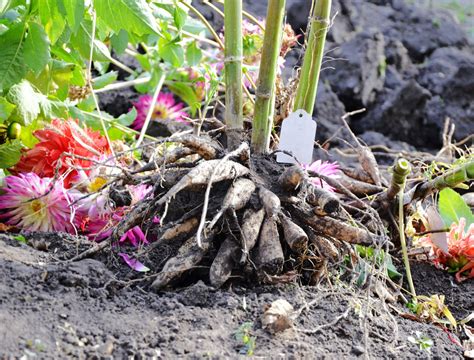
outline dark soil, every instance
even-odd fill
[[[462,358],[462,348],[450,340],[447,333],[434,326],[411,321],[398,316],[391,317],[380,301],[370,298],[370,315],[365,322],[361,314],[366,314],[367,298],[365,292],[352,293],[337,284],[327,288],[303,287],[292,285],[250,288],[231,287],[227,290],[215,290],[201,281],[184,289],[156,294],[147,291],[147,281],[136,283],[116,280],[126,278],[127,268],[111,256],[68,263],[57,261],[58,247],[65,253],[74,254],[82,245],[69,236],[50,234],[46,236],[29,236],[29,244],[35,239],[48,246],[49,251],[40,251],[3,235],[0,236],[0,318],[3,325],[0,329],[0,358],[34,358],[119,358],[133,357],[137,359],[154,358],[235,358],[247,351],[243,343],[235,337],[243,323],[251,322],[251,336],[257,337],[254,353],[258,357],[311,358],[362,358],[368,355],[374,358],[428,358],[429,354],[406,340],[417,331],[435,341],[431,351],[438,358]],[[312,305],[297,318],[294,328],[273,336],[262,328],[260,320],[264,306],[279,298],[286,299],[297,309],[313,301]],[[472,307],[473,282],[467,283],[460,288],[450,284],[448,274],[440,273],[435,275],[444,288],[429,289],[420,284],[420,288],[430,293],[443,291],[449,302],[459,301],[461,291],[471,304],[464,302],[462,306]],[[297,330],[310,330],[331,322],[345,312],[350,309],[347,317],[315,334],[308,334]],[[418,274],[432,278],[432,267],[424,267]],[[466,313],[467,308],[458,308],[460,313]],[[451,294],[459,294],[455,301]]]

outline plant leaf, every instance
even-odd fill
[[[122,29],[121,29],[119,33],[118,34],[114,34],[111,38],[111,42],[114,52],[118,54],[122,54],[125,50],[128,44],[129,40],[128,32]]]
[[[37,75],[43,70],[50,60],[50,43],[47,35],[44,29],[41,25],[34,22],[30,22],[29,25],[28,35],[27,36],[24,45],[24,61],[27,66]]]
[[[64,7],[60,8],[62,2],[55,0],[38,0],[38,6],[41,22],[44,26],[45,30],[53,45],[59,39],[65,29],[66,23],[65,17],[63,13],[65,11]]]
[[[462,217],[466,219],[466,223],[467,227],[474,223],[474,216],[472,212],[460,194],[453,190],[449,188],[444,188],[439,194],[438,206],[440,214],[446,226],[450,227],[452,223],[459,223],[459,219]]]
[[[184,61],[184,52],[182,46],[173,42],[168,42],[160,45],[161,41],[159,41],[159,50],[158,52],[160,57],[174,67],[181,67]]]
[[[13,114],[14,120],[25,126],[30,125],[40,113],[40,105],[43,95],[36,92],[28,81],[25,80],[11,87],[6,99],[18,107]]]
[[[0,144],[0,168],[8,168],[16,164],[20,160],[21,154],[21,150],[23,146],[20,140],[17,139],[12,141],[4,143],[5,144]]]
[[[74,34],[76,33],[82,20],[84,16],[85,8],[84,0],[62,0],[63,2],[69,27],[70,27]]]
[[[93,25],[91,20],[84,20],[80,25],[78,30],[76,34],[71,37],[71,45],[73,45],[84,58],[88,59],[90,55],[91,46],[92,38],[92,25]],[[94,39],[93,58],[94,61],[108,61],[111,56],[109,50],[100,40]]]
[[[134,33],[140,36],[152,33],[159,34],[158,29],[151,9],[145,0],[96,0],[94,4],[99,20],[103,22],[115,32],[117,33],[123,29],[130,33]]]
[[[9,118],[11,114],[16,107],[14,104],[12,104],[2,97],[0,97],[0,123],[2,123]]]
[[[27,71],[23,59],[23,46],[24,24],[18,24],[13,26],[7,31],[0,36],[0,92],[19,82],[25,75]]]
[[[93,79],[93,87],[95,90],[100,89],[112,83],[117,80],[118,76],[118,72],[116,71],[111,71],[104,74]]]
[[[194,66],[199,64],[202,58],[202,52],[200,48],[198,46],[196,41],[194,41],[187,47],[186,52],[186,59],[188,63],[190,66]]]

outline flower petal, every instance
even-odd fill
[[[132,259],[128,254],[122,253],[117,254],[122,257],[122,258],[126,263],[129,267],[136,271],[141,272],[146,272],[150,271],[150,269],[136,259]]]

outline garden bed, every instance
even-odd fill
[[[0,298],[1,344],[0,357],[6,358],[36,355],[40,357],[73,357],[77,358],[102,357],[173,358],[177,357],[196,358],[226,358],[248,353],[249,349],[238,336],[249,322],[250,336],[255,337],[254,355],[263,357],[330,358],[352,357],[395,358],[428,358],[428,353],[406,339],[417,332],[433,341],[431,353],[441,358],[462,358],[463,351],[460,345],[455,344],[448,334],[436,326],[389,315],[380,300],[366,297],[366,292],[354,293],[338,285],[315,287],[304,287],[293,284],[274,286],[235,286],[222,290],[216,290],[201,281],[191,286],[157,294],[149,291],[151,280],[134,283],[135,274],[117,258],[107,253],[73,263],[58,262],[58,253],[75,253],[82,246],[72,236],[50,235],[30,236],[28,242],[48,251],[40,251],[3,235],[0,238],[0,269],[2,276]],[[415,282],[421,294],[444,293],[452,312],[458,317],[465,317],[471,309],[474,296],[474,283],[454,284],[451,275],[428,266],[414,266]],[[297,309],[315,300],[294,322],[297,330],[314,330],[337,319],[350,307],[348,316],[312,335],[292,329],[272,335],[260,327],[264,307],[279,298],[286,299]],[[364,310],[368,300],[373,311],[366,324],[356,312],[357,304]]]

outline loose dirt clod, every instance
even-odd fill
[[[295,314],[294,308],[289,302],[284,299],[279,299],[272,302],[272,304],[267,306],[262,317],[262,325],[264,329],[268,330],[272,334],[283,331],[293,326],[293,320],[292,318]]]

